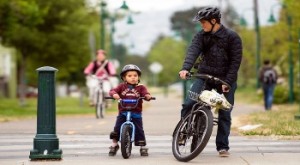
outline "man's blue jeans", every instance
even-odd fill
[[[218,116],[218,127],[216,139],[216,147],[217,151],[221,150],[222,149],[229,150],[229,142],[228,138],[230,133],[231,123],[231,113],[232,109],[229,111],[220,110]],[[192,100],[187,96],[187,97],[184,104],[182,105],[183,107],[181,111],[181,117],[184,117],[192,108],[192,107],[196,102]],[[236,82],[232,84],[230,84],[231,88],[229,92],[224,94],[227,100],[233,105],[234,105],[234,96],[237,86]],[[195,79],[195,80],[190,90],[191,91],[197,93],[199,93],[202,89],[204,84],[204,80],[200,79]]]
[[[272,105],[273,101],[273,95],[275,87],[275,84],[263,84],[262,87],[263,85],[264,101],[265,110],[271,110]]]

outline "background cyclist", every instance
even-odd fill
[[[96,88],[99,84],[97,79],[92,78],[90,75],[95,75],[99,78],[103,80],[103,88],[105,93],[108,93],[111,88],[112,88],[112,84],[109,80],[110,77],[115,76],[116,76],[116,70],[114,66],[111,62],[106,59],[106,52],[103,50],[101,49],[97,51],[95,60],[90,62],[86,68],[84,69],[84,73],[86,76],[86,84],[89,90],[88,89],[90,105],[92,106],[94,105],[93,98],[94,92]]]

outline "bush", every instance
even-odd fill
[[[274,98],[273,102],[276,104],[280,104],[287,103],[288,101],[288,91],[286,86],[280,85],[276,85],[275,87],[274,94]]]

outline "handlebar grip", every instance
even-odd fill
[[[151,97],[150,101],[151,100],[156,100],[156,97]]]
[[[107,97],[103,97],[106,99],[115,99],[113,97],[105,96]]]
[[[191,79],[194,73],[195,72],[188,72],[186,75],[186,79],[189,80]]]

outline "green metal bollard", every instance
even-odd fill
[[[38,89],[37,112],[37,133],[34,139],[33,150],[30,150],[30,155],[29,157],[31,160],[36,159],[62,159],[62,151],[59,147],[59,140],[56,135],[56,113],[55,90],[55,74],[58,70],[55,68],[46,66],[37,69],[38,75]]]

